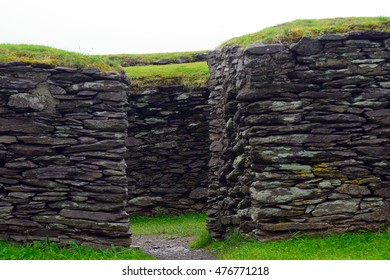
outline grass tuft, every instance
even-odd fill
[[[126,66],[135,66],[157,64],[161,61],[165,61],[164,65],[165,64],[177,64],[182,62],[180,61],[190,62],[194,62],[199,61],[209,52],[205,50],[203,51],[181,52],[158,53],[146,54],[128,54],[106,55],[101,55],[103,57],[118,61],[121,65]]]
[[[54,67],[58,66],[69,67],[78,69],[89,68],[98,68],[104,71],[115,70],[120,70],[121,68],[119,63],[108,58],[95,55],[84,55],[79,53],[66,51],[44,46],[20,44],[0,44],[0,62],[12,62],[16,61],[31,64],[42,64],[49,65]]]
[[[390,232],[380,232],[376,233],[370,232],[361,232],[338,234],[332,234],[325,236],[306,236],[296,237],[288,240],[269,242],[258,242],[254,240],[244,238],[235,231],[226,240],[212,243],[206,247],[215,252],[219,259],[236,260],[390,260]]]
[[[176,216],[164,215],[159,217],[155,217],[139,216],[131,218],[131,230],[133,235],[150,235],[167,234],[179,236],[200,236],[206,232],[206,213],[188,213],[182,215]]]
[[[303,36],[311,37],[315,37],[327,34],[340,34],[358,30],[377,30],[390,32],[390,17],[350,17],[348,18],[316,19],[297,20],[267,28],[255,33],[249,34],[231,39],[223,43],[220,47],[228,45],[238,45],[242,47],[245,47],[256,42],[267,43],[283,43],[288,44],[296,42]]]
[[[209,77],[209,70],[206,62],[195,62],[191,63],[179,64],[157,65],[137,66],[126,67],[125,70],[129,77],[134,88],[166,86],[175,84],[178,85],[183,85],[184,87],[192,89],[204,85]]]
[[[135,250],[119,247],[112,247],[108,249],[96,249],[82,245],[78,245],[73,242],[69,242],[69,246],[65,247],[58,246],[56,243],[50,242],[41,242],[35,241],[31,243],[19,244],[15,244],[10,242],[0,241],[0,260],[149,260],[155,258],[145,253],[141,250]]]

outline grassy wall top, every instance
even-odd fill
[[[78,53],[66,51],[44,46],[17,44],[0,44],[0,62],[7,62],[18,61],[28,63],[34,63],[45,64],[53,66],[60,66],[80,69],[97,67],[104,71],[113,70],[120,70],[120,64],[107,58],[95,55],[85,55]]]
[[[109,59],[118,61],[122,66],[134,66],[149,65],[153,64],[155,65],[172,64],[193,62],[206,61],[208,51],[193,51],[191,52],[174,52],[166,53],[144,54],[125,54],[111,55],[107,55],[101,56]]]
[[[234,38],[223,43],[220,47],[228,45],[237,45],[244,47],[257,42],[266,43],[284,43],[288,44],[296,42],[303,36],[312,37],[320,36],[325,34],[344,33],[359,30],[377,30],[390,32],[390,17],[353,17],[349,18],[335,18],[331,19],[305,20],[297,20],[271,27],[266,28],[258,32]]]
[[[178,85],[182,85],[188,88],[195,88],[203,85],[207,80],[209,76],[209,70],[206,62],[195,62],[191,63],[162,65],[133,66],[125,68],[126,72],[131,80],[132,86],[136,88],[151,87],[163,86],[176,84]]]

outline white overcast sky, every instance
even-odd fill
[[[296,19],[303,19],[358,16],[390,16],[390,0],[233,0],[60,0],[0,0],[0,43],[23,43],[44,45],[89,54],[140,53],[184,51],[213,49],[226,40],[238,36],[258,31],[264,28]]]

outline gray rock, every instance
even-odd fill
[[[370,189],[369,191],[368,187],[354,184],[350,184],[344,183],[346,184],[340,185],[342,186],[336,189],[337,192],[351,195],[355,197],[360,197],[362,196],[371,194]]]
[[[99,221],[105,222],[121,220],[121,219],[128,218],[128,214],[127,213],[123,211],[113,212],[108,212],[88,211],[78,210],[62,209],[59,214],[64,217],[74,219],[91,220],[101,222]]]
[[[245,53],[254,55],[273,54],[282,51],[286,49],[286,46],[282,44],[267,44],[255,43],[246,47],[245,52]]]
[[[0,88],[13,89],[17,89],[26,90],[35,88],[35,87],[38,83],[28,79],[22,79],[10,77],[2,76],[0,76]]]
[[[103,131],[119,131],[117,132],[123,131],[126,129],[128,124],[126,120],[122,119],[112,119],[108,120],[85,120],[84,123],[85,127],[89,129],[93,129]]]
[[[118,102],[125,102],[127,99],[127,95],[125,91],[121,91],[117,92],[101,92],[97,95],[98,99],[111,101]]]
[[[312,55],[319,53],[322,49],[323,47],[319,40],[306,37],[302,37],[299,42],[290,46],[291,51],[295,52],[299,55],[303,56]]]
[[[50,145],[73,145],[78,143],[78,141],[74,139],[68,138],[59,138],[43,136],[18,136],[18,140],[19,140],[24,143],[31,144]]]
[[[13,136],[9,136],[5,135],[7,136],[0,136],[0,144],[9,144],[17,142],[17,138]]]
[[[261,203],[269,204],[274,203],[276,204],[289,202],[298,199],[305,199],[313,197],[320,195],[324,191],[313,189],[302,189],[294,187],[286,188],[277,188],[262,190],[258,190],[252,187],[250,189],[251,197],[255,200]]]
[[[100,91],[109,91],[107,92],[116,91],[120,91],[127,90],[127,86],[122,83],[118,81],[106,80],[102,80],[100,81],[86,82],[77,84],[73,84],[73,85],[67,88],[67,91],[72,92],[77,92],[85,90]]]
[[[318,205],[314,211],[312,213],[313,216],[322,216],[331,215],[342,214],[355,213],[358,211],[359,207],[360,199],[347,199],[345,200],[337,200],[329,202],[325,202]]]
[[[87,173],[80,169],[75,167],[65,166],[49,166],[47,167],[37,168],[37,169],[26,171],[24,174],[25,177],[31,179],[67,179],[74,180],[93,181],[97,179],[102,177],[102,173],[98,172],[89,172]]]
[[[151,197],[138,197],[130,200],[128,202],[129,205],[134,205],[146,207],[147,206],[152,206],[156,204],[155,201],[153,201]]]
[[[189,196],[189,198],[194,199],[204,199],[208,197],[208,192],[207,188],[197,188],[193,190],[192,190]]]
[[[54,130],[54,127],[44,124],[39,123],[30,118],[21,117],[15,118],[4,118],[0,117],[0,132],[17,132],[30,133],[34,134],[37,133],[50,132]]]
[[[383,125],[390,125],[390,109],[380,109],[382,110],[378,110],[370,111],[366,112],[365,114],[368,118],[369,119],[374,122]]]
[[[269,231],[299,231],[318,230],[322,230],[327,229],[332,227],[331,224],[323,222],[314,223],[310,223],[304,222],[305,223],[295,222],[285,222],[287,223],[269,224],[259,224],[259,226],[262,230]]]

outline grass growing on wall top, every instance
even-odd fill
[[[104,71],[113,70],[119,70],[120,66],[118,62],[96,55],[84,55],[79,53],[66,51],[49,47],[36,45],[14,44],[0,44],[0,62],[11,62],[16,61],[28,63],[32,63],[45,64],[53,66],[60,66],[80,69],[85,68],[92,68],[97,67]]]
[[[131,80],[132,86],[136,88],[147,87],[163,86],[176,84],[186,86],[184,87],[193,88],[203,85],[208,80],[209,74],[208,66],[206,62],[194,62],[192,63],[179,64],[157,65],[137,66],[125,67],[125,70]]]
[[[238,45],[242,47],[245,47],[256,42],[269,43],[285,43],[287,44],[299,41],[302,36],[315,37],[327,34],[344,33],[359,30],[376,30],[390,32],[390,17],[350,17],[348,18],[316,19],[297,20],[271,27],[266,28],[258,32],[233,38],[223,43],[220,47],[228,45]]]
[[[162,60],[166,60],[170,64],[174,64],[179,63],[181,59],[185,58],[188,62],[192,62],[196,60],[196,56],[209,52],[205,50],[201,51],[177,52],[162,53],[142,54],[128,54],[106,55],[102,55],[102,57],[106,57],[111,59],[116,60],[123,64],[126,63],[136,65],[145,65],[154,64],[158,62],[156,61]]]

